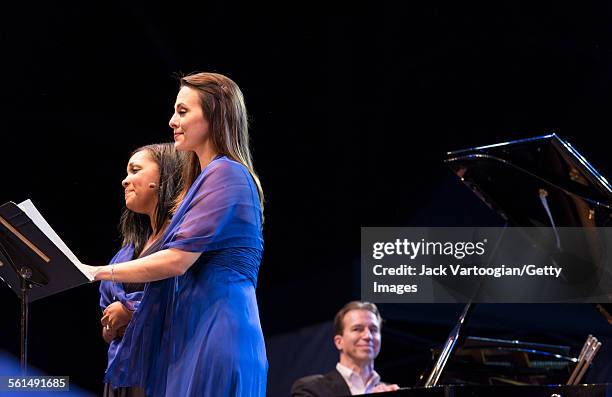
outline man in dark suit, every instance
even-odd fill
[[[340,357],[335,369],[324,375],[312,375],[297,380],[292,387],[291,397],[330,397],[345,396],[397,390],[398,385],[389,385],[380,381],[380,377],[374,369],[374,361],[380,351],[382,319],[374,303],[354,301],[345,305],[336,315],[334,321],[335,336],[334,343],[339,352]]]

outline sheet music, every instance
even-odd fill
[[[91,281],[95,278],[87,271],[76,256],[61,239],[40,213],[30,199],[28,199],[17,205],[51,241],[55,245],[60,249],[73,264]]]

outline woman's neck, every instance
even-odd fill
[[[213,146],[208,139],[201,148],[197,148],[195,151],[199,161],[201,170],[204,170],[209,163],[213,161],[215,157],[219,154],[217,150],[213,148]]]
[[[148,238],[142,251],[143,252],[151,246],[152,246],[166,228],[169,223],[169,220],[166,220],[162,226],[159,230],[156,230],[154,226],[153,225],[153,220],[152,223],[152,231]]]

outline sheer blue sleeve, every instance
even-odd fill
[[[100,293],[100,307],[103,310],[110,304],[117,300],[122,302],[122,304],[132,311],[136,310],[142,298],[142,291],[130,293],[126,293],[121,283],[114,283],[111,281],[101,281],[99,289]],[[129,245],[121,248],[112,259],[109,264],[125,262],[131,260],[133,255],[133,246]]]
[[[261,208],[257,189],[253,179],[247,169],[242,165],[225,157],[213,160],[198,177],[188,192],[173,219],[165,235],[162,248],[175,248],[191,252],[204,252],[233,247],[246,247],[263,249]]]

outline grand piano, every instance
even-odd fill
[[[572,145],[555,134],[543,136],[449,152],[445,161],[465,185],[492,210],[498,213],[511,227],[605,227],[611,225],[612,213],[612,186]],[[465,397],[500,396],[555,397],[612,396],[612,384],[580,384],[591,360],[571,356],[569,346],[554,345],[478,337],[465,334],[474,304],[468,303],[441,349],[433,350],[431,362],[415,386],[380,394],[396,397]],[[612,324],[610,304],[595,304],[599,312]]]

